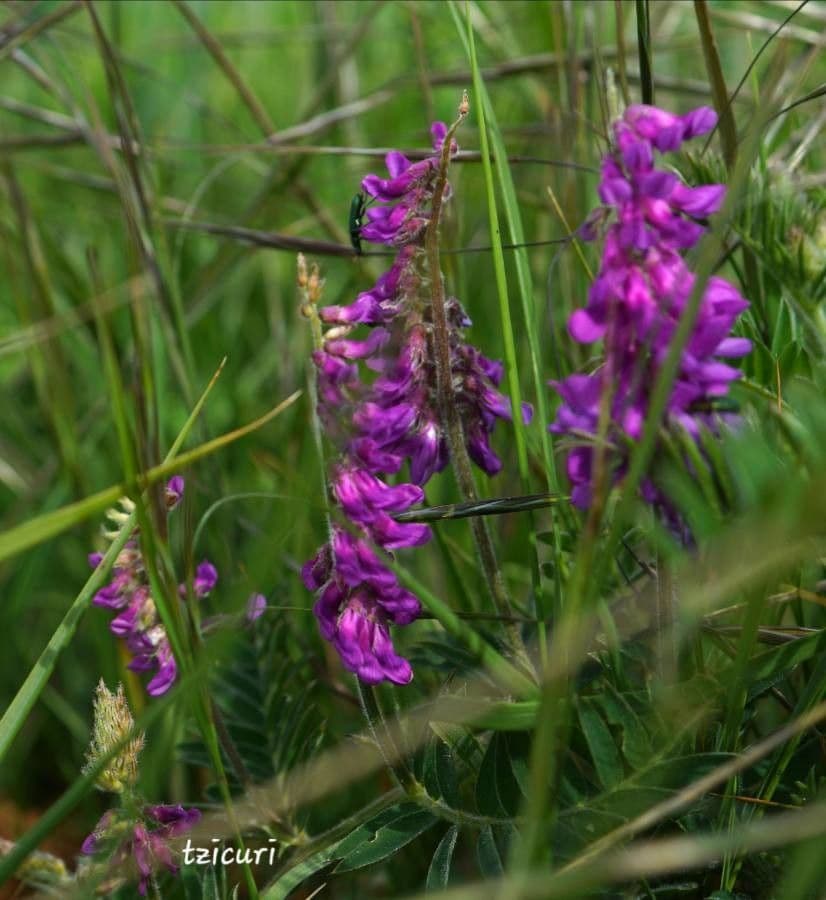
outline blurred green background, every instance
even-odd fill
[[[366,172],[383,172],[383,148],[427,149],[429,122],[454,118],[462,88],[471,87],[467,60],[447,5],[439,2],[169,2],[94,2],[102,40],[84,3],[4,3],[0,11],[0,524],[3,530],[117,483],[124,475],[95,323],[96,310],[113,332],[139,464],[158,463],[224,355],[228,360],[195,431],[200,442],[248,423],[306,384],[310,333],[297,311],[294,252],[253,247],[229,233],[207,234],[193,226],[239,227],[347,245],[350,201]],[[564,238],[595,205],[596,168],[605,146],[605,73],[609,67],[639,101],[633,3],[508,1],[471,4],[480,62],[509,152],[528,241]],[[285,414],[189,470],[187,504],[173,525],[173,543],[215,563],[221,580],[208,605],[211,613],[242,610],[251,591],[261,591],[293,621],[313,654],[324,657],[297,569],[324,537],[319,473],[306,394]],[[0,771],[0,833],[19,830],[21,812],[42,809],[77,777],[87,743],[94,684],[124,678],[124,662],[103,611],[90,609]],[[100,546],[98,516],[0,565],[0,708],[10,700],[89,573],[85,554]],[[657,104],[681,112],[711,100],[691,3],[661,0],[650,7]],[[575,254],[549,246],[530,250],[543,369],[549,379],[586,362],[563,332],[568,314],[585,300],[587,277]],[[770,53],[759,62],[734,103],[735,115],[748,119],[759,102],[761,79],[771,77],[792,100],[822,84],[826,70],[820,46],[824,5],[811,3],[782,35],[785,69],[768,69]],[[727,85],[736,86],[759,47],[795,5],[770,2],[710,2]],[[762,189],[796,178],[817,208],[825,152],[817,130],[793,168],[786,148],[798,149],[822,108],[805,106],[767,131]],[[502,348],[490,253],[445,256],[447,282],[475,322],[468,336],[488,355],[499,359]],[[457,249],[489,244],[482,170],[476,161],[460,161],[452,169],[453,192],[443,246]],[[309,253],[323,267],[326,303],[348,303],[382,271],[383,260]],[[146,790],[172,796],[183,791],[183,777],[169,763],[178,725],[166,720],[145,752]],[[512,585],[528,585],[528,545],[516,518],[495,523]],[[502,427],[493,441],[506,465],[489,490],[498,496],[519,491],[512,439]],[[436,588],[447,584],[443,555],[432,545],[416,552],[416,574]],[[444,528],[444,539],[461,560],[470,556],[465,526]],[[427,488],[431,504],[456,499],[449,475]],[[458,135],[461,148],[478,151],[477,122],[471,116]],[[529,433],[536,490],[544,489],[535,422]],[[205,512],[221,498],[234,498],[213,510],[192,552],[193,533]],[[92,797],[76,830],[81,838],[99,810]],[[521,358],[527,359],[525,328],[513,304]],[[526,400],[535,401],[527,363],[521,375]],[[130,695],[139,709],[142,691],[133,680]],[[276,493],[281,497],[237,497],[253,492]]]

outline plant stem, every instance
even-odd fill
[[[674,629],[674,603],[672,573],[669,565],[662,553],[658,551],[657,555],[656,602],[656,624],[658,639],[658,649],[657,660],[660,676],[663,680],[674,672],[677,661],[677,644]]]
[[[425,236],[425,251],[430,280],[437,392],[442,420],[446,429],[452,465],[460,491],[466,501],[476,501],[478,497],[470,461],[466,448],[464,432],[453,389],[449,331],[445,306],[445,295],[439,255],[439,229],[443,197],[446,187],[452,137],[459,125],[468,114],[463,110],[447,132],[442,147],[439,169],[434,190],[430,217]],[[471,525],[482,568],[495,605],[500,614],[512,616],[512,609],[487,523],[482,518],[473,518]],[[516,628],[510,627],[509,633],[517,647],[521,644]]]
[[[363,712],[375,742],[388,768],[407,795],[415,797],[421,793],[422,789],[407,764],[393,737],[380,707],[374,686],[363,686],[358,678],[356,684]]]
[[[654,104],[654,92],[651,62],[651,42],[649,9],[648,0],[636,0],[636,10],[639,64],[642,99],[643,104]]]

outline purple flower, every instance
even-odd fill
[[[115,562],[109,582],[95,594],[92,601],[94,605],[109,609],[116,613],[110,623],[110,631],[125,642],[132,658],[128,666],[132,671],[153,673],[146,687],[149,696],[160,696],[171,688],[177,678],[177,666],[166,631],[162,623],[150,590],[139,545],[133,536],[126,544]],[[197,566],[193,583],[193,591],[197,597],[205,597],[217,584],[217,571],[209,561],[205,560]],[[100,554],[91,554],[88,561],[96,567],[100,561]],[[186,596],[186,588],[181,584],[178,594]],[[179,479],[178,489],[183,490],[183,480]]]
[[[157,647],[154,657],[154,662],[157,668],[157,672],[147,685],[147,692],[152,696],[161,696],[173,685],[177,675],[177,666],[168,641],[164,639]],[[134,659],[129,668],[136,666]]]
[[[580,343],[604,342],[604,362],[590,375],[576,374],[553,384],[563,399],[551,431],[570,436],[579,443],[568,453],[567,468],[574,503],[583,509],[592,502],[594,444],[604,392],[611,395],[607,461],[614,483],[625,474],[629,446],[640,439],[649,404],[650,394],[696,282],[683,256],[699,240],[706,228],[694,219],[717,212],[725,195],[724,185],[686,186],[676,175],[655,168],[655,151],[676,151],[684,141],[713,129],[717,117],[706,107],[680,117],[651,106],[631,106],[614,126],[614,150],[603,160],[599,194],[613,220],[605,237],[600,269],[590,289],[586,306],[574,312],[567,323],[571,336]],[[716,430],[720,418],[699,410],[727,393],[730,384],[741,373],[719,360],[748,354],[751,341],[729,336],[732,326],[748,304],[730,282],[715,276],[706,283],[695,325],[683,353],[667,406],[667,424],[682,427],[696,438],[702,427]],[[640,488],[644,498],[663,507],[668,505],[649,480]]]
[[[218,574],[215,566],[206,559],[197,566],[193,583],[193,589],[196,596],[200,598],[207,596],[212,591],[216,584],[218,579]]]
[[[175,837],[188,831],[201,820],[201,812],[196,808],[187,809],[179,805],[149,805],[144,808],[144,816],[158,824],[154,829],[154,833],[164,837]]]
[[[390,550],[423,544],[430,539],[430,530],[427,526],[414,524],[402,525],[395,522],[388,513],[401,512],[423,499],[424,493],[420,487],[412,484],[388,485],[372,474],[359,468],[343,466],[334,471],[332,479],[333,493],[346,516],[353,522],[359,524],[380,547]]]
[[[144,806],[139,820],[126,830],[126,837],[117,844],[110,858],[110,864],[113,869],[120,869],[132,859],[137,869],[139,880],[138,889],[141,896],[145,896],[154,871],[160,866],[166,867],[172,874],[176,874],[179,869],[168,841],[191,829],[201,818],[200,810],[186,809],[178,805]],[[92,833],[83,842],[81,850],[84,855],[93,855],[101,849],[102,841],[113,840],[124,833],[115,813],[109,810],[100,820]]]
[[[267,608],[267,601],[265,596],[260,593],[253,593],[248,599],[246,611],[246,619],[250,622],[254,622],[263,615]]]
[[[322,635],[333,643],[345,667],[366,683],[375,684],[385,679],[397,684],[407,684],[414,677],[409,663],[395,652],[389,632],[389,624],[405,625],[415,620],[420,611],[420,603],[414,595],[402,587],[366,542],[336,527],[331,543],[322,547],[318,554],[303,567],[302,576],[306,587],[319,593],[314,609]]]
[[[185,483],[184,478],[179,475],[171,477],[165,488],[166,504],[168,509],[172,509],[179,504],[183,496]]]

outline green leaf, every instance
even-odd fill
[[[498,848],[496,844],[491,826],[486,825],[480,831],[476,846],[478,863],[482,875],[486,878],[500,878],[504,873],[504,868]]]
[[[398,804],[396,795],[388,795],[377,802],[394,804],[374,815],[376,807],[375,803],[350,820],[350,825],[362,816],[367,816],[366,821],[356,825],[349,833],[345,832],[344,836],[332,840],[324,847],[299,858],[297,862],[288,865],[261,893],[261,900],[286,900],[293,890],[313,875],[330,864],[356,851],[362,846],[375,840],[379,830],[422,810],[414,804]]]
[[[505,817],[515,815],[519,805],[519,785],[514,775],[509,752],[507,735],[496,731],[491,737],[479,771],[475,790],[477,806],[481,814],[496,817]]]
[[[204,900],[221,900],[214,867],[209,866],[204,874],[201,887]]]
[[[652,754],[651,740],[642,722],[628,699],[608,683],[602,693],[593,699],[601,708],[608,723],[622,730],[621,747],[622,753],[631,768],[635,770],[641,769],[650,761]]]
[[[210,678],[210,692],[222,716],[223,723],[245,768],[254,781],[264,781],[274,777],[277,772],[289,770],[298,759],[307,760],[323,735],[323,726],[313,672],[314,661],[310,653],[295,659],[292,650],[299,642],[294,623],[289,618],[267,617],[257,622],[255,628],[238,631],[224,650],[224,657]],[[196,739],[183,742],[178,749],[181,758],[195,765],[203,765],[207,755],[203,742]],[[224,761],[230,775],[235,775],[233,762],[226,757]]]
[[[261,900],[286,900],[295,888],[329,864],[335,859],[337,843],[304,858],[270,883],[260,895]]]
[[[424,783],[430,796],[443,799],[446,804],[452,808],[457,809],[460,804],[457,774],[452,754],[449,747],[439,737],[434,737],[428,744],[425,754],[423,777]]]
[[[768,680],[780,673],[787,672],[801,663],[822,654],[826,647],[826,630],[773,648],[755,656],[749,663],[746,669],[746,680],[749,684],[759,681]]]
[[[529,796],[530,789],[529,757],[530,753],[530,740],[527,734],[520,733],[509,733],[507,736],[508,754],[512,773],[522,795],[526,800]]]
[[[629,783],[665,789],[677,789],[697,780],[732,759],[733,754],[720,752],[707,752],[669,759],[656,764],[640,774],[629,779]]]
[[[581,728],[600,782],[604,788],[609,789],[621,781],[624,774],[622,762],[618,753],[613,735],[600,714],[595,703],[589,699],[582,699],[576,705]]]
[[[448,885],[453,854],[458,837],[459,829],[457,825],[453,825],[442,838],[433,855],[427,875],[426,886],[426,891],[436,891],[446,888]]]
[[[439,820],[426,810],[415,808],[411,811],[408,807],[406,812],[400,814],[376,829],[375,833],[359,841],[358,845],[349,851],[335,871],[344,872],[361,868],[387,858],[433,826]],[[343,850],[344,844],[338,849]]]
[[[778,303],[777,314],[775,321],[774,327],[771,333],[771,353],[776,358],[780,357],[783,352],[794,340],[793,323],[791,309],[781,296]]]

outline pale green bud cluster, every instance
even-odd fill
[[[94,720],[92,740],[87,755],[87,762],[83,772],[87,772],[124,740],[133,728],[134,723],[122,686],[118,685],[117,693],[110,693],[102,679],[98,685],[94,702]],[[96,779],[96,785],[102,790],[119,794],[135,786],[138,774],[138,757],[144,742],[143,734],[139,734],[124,744],[118,752],[113,755]]]
[[[67,870],[63,860],[47,852],[34,851],[21,864],[14,874],[17,879],[26,884],[48,893],[52,893],[56,888],[65,887],[72,882],[73,878]],[[7,855],[16,846],[13,842],[0,838],[0,857]]]

